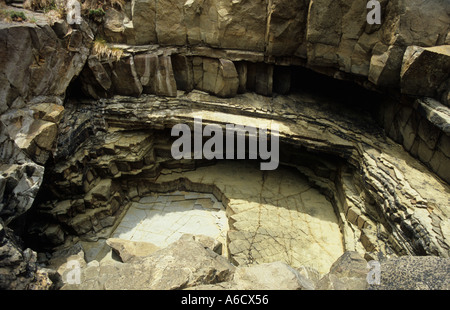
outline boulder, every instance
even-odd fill
[[[10,138],[6,128],[0,120],[0,165],[2,173],[0,177],[0,193],[1,197],[0,210],[0,216],[7,224],[27,211],[32,205],[42,182],[44,173],[44,167],[33,162],[19,146]]]
[[[237,72],[233,62],[229,60],[209,58],[204,57],[201,60],[197,58],[194,64],[194,79],[197,83],[193,86],[197,89],[208,92],[220,97],[234,97],[237,93],[239,85],[239,80]]]
[[[38,96],[50,98],[62,97],[73,78],[79,74],[84,65],[89,53],[89,43],[92,42],[93,36],[89,27],[83,20],[79,31],[74,31],[61,40],[47,22],[43,22],[43,14],[31,13],[39,21],[35,23],[9,23],[0,22],[0,82],[2,86],[0,90],[0,113],[4,112],[15,102],[15,108],[20,108],[24,106],[24,102]],[[23,102],[18,106],[19,101]],[[58,79],[58,83],[53,82]]]
[[[24,250],[22,247],[21,241],[16,237],[11,229],[7,228],[0,218],[0,257],[2,258],[0,262],[0,289],[17,290],[30,289],[41,290],[51,289],[53,283],[50,279],[48,273],[37,265],[37,253],[28,248]]]
[[[368,290],[448,290],[450,286],[450,259],[441,257],[429,256],[404,256],[396,258],[383,259],[380,261],[375,261],[372,265],[367,262],[357,252],[345,252],[332,266],[329,273],[322,277],[318,283],[316,289],[325,290]],[[372,271],[379,272],[377,277]]]
[[[7,130],[9,137],[14,140],[17,146],[24,151],[39,164],[44,164],[54,149],[58,131],[58,127],[56,121],[61,119],[62,115],[63,107],[58,105],[49,103],[50,104],[41,104],[33,109],[27,108],[15,110],[10,110],[2,115],[1,119]]]

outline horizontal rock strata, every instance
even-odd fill
[[[182,122],[192,126],[194,117],[202,116],[204,124],[216,124],[223,126],[228,123],[258,126],[265,123],[279,124],[281,145],[280,164],[296,168],[327,198],[323,202],[335,215],[334,222],[343,239],[342,251],[357,251],[369,259],[408,254],[449,256],[446,221],[448,213],[448,185],[429,173],[428,169],[382,133],[378,126],[358,113],[333,114],[333,107],[325,100],[312,99],[303,94],[272,98],[251,94],[239,95],[231,99],[221,99],[196,91],[175,98],[147,95],[139,98],[117,97],[105,101],[101,109],[82,101],[67,107],[64,122],[69,129],[60,136],[58,162],[50,172],[51,186],[46,185],[60,202],[56,204],[43,204],[40,208],[42,214],[48,214],[69,234],[78,231],[85,240],[96,240],[89,230],[100,231],[111,226],[125,208],[126,201],[143,197],[154,191],[165,192],[179,190],[210,192],[227,206],[230,226],[228,249],[236,263],[246,265],[254,261],[265,262],[281,259],[291,265],[295,260],[293,254],[281,254],[286,248],[293,249],[289,242],[303,238],[299,230],[295,236],[278,236],[271,228],[276,218],[292,223],[288,209],[296,206],[308,213],[308,197],[298,196],[304,203],[303,207],[289,202],[289,193],[283,201],[270,199],[270,193],[278,187],[272,184],[259,196],[261,185],[254,181],[242,186],[251,192],[242,195],[231,186],[223,186],[220,180],[232,171],[218,173],[219,179],[207,179],[208,172],[227,164],[219,163],[212,167],[200,167],[213,163],[206,160],[190,160],[174,161],[170,154],[171,139],[166,130]],[[273,239],[282,244],[275,257],[257,247]],[[248,202],[239,207],[239,199],[247,199],[255,186],[255,215],[247,216]],[[80,141],[78,137],[87,137],[86,132],[98,133],[75,148],[69,141]],[[333,256],[322,266],[313,266],[323,272],[337,257]],[[81,108],[89,118],[84,122],[75,117]],[[243,224],[249,219],[255,219],[255,226]],[[272,236],[265,241],[263,229]],[[271,177],[268,173],[263,179],[270,183]],[[264,224],[256,222],[258,217],[265,220]],[[312,217],[318,209],[311,207]],[[262,246],[268,250],[276,245]],[[285,200],[289,208],[281,207]],[[302,230],[308,226],[297,224]],[[201,177],[203,169],[207,175]]]

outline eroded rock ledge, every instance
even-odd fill
[[[17,219],[18,230],[26,229],[27,242],[38,244],[44,251],[79,241],[92,242],[108,238],[131,202],[155,191],[192,190],[212,193],[227,206],[230,219],[230,259],[242,268],[255,262],[264,264],[275,259],[269,251],[276,249],[277,237],[267,243],[256,241],[255,232],[270,232],[270,227],[259,224],[247,231],[241,225],[247,218],[236,201],[236,191],[222,180],[198,178],[209,169],[219,169],[223,163],[208,168],[210,161],[174,161],[170,156],[170,128],[177,123],[192,124],[194,116],[202,116],[206,124],[257,124],[277,122],[281,127],[282,165],[302,175],[332,208],[343,251],[356,251],[367,260],[402,255],[449,255],[449,118],[449,19],[447,1],[381,1],[385,18],[381,26],[368,26],[365,22],[364,0],[352,2],[317,0],[295,2],[282,0],[260,1],[186,1],[167,2],[132,0],[121,9],[112,7],[100,23],[83,21],[79,27],[71,27],[62,19],[49,20],[45,14],[21,10],[35,21],[23,23],[0,23],[0,77],[1,121],[0,134],[2,175],[0,179],[1,204],[0,251],[10,258],[0,261],[0,268],[11,276],[0,278],[0,286],[11,288],[48,288],[51,284],[47,271],[37,268],[35,252],[22,249],[7,226]],[[426,165],[422,164],[385,136],[381,129],[369,119],[326,100],[297,93],[292,73],[294,66],[306,67],[339,79],[348,79],[372,89],[394,88],[402,94],[401,99],[384,102],[380,119],[389,136]],[[96,35],[107,39],[106,47],[123,50],[123,57],[116,60],[98,57],[90,49]],[[255,214],[286,211],[274,208],[277,204],[267,196],[255,195]],[[71,100],[64,105],[65,93],[78,95],[81,89],[96,100]],[[331,271],[322,287],[341,287]],[[304,269],[305,257],[287,261],[281,254],[281,260]],[[336,255],[315,266],[324,274]],[[282,251],[290,247],[285,244],[300,237],[296,235],[292,238],[283,236]],[[415,288],[434,287],[428,283],[409,286]],[[230,276],[219,280],[229,287]],[[189,287],[210,283],[193,281]],[[169,288],[185,288],[182,283]],[[34,201],[42,183],[41,195]],[[295,203],[297,210],[306,207]],[[435,264],[432,258],[426,264]]]

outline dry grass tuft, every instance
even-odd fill
[[[110,48],[105,40],[101,38],[96,38],[98,39],[95,39],[92,51],[92,54],[95,55],[100,58],[107,59],[119,60],[123,55],[123,50],[122,50],[118,48]]]

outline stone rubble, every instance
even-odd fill
[[[345,252],[333,264],[327,273],[321,277],[313,268],[294,268],[280,261],[275,262],[235,267],[198,240],[204,240],[209,237],[196,236],[185,234],[177,241],[166,247],[155,252],[151,251],[145,256],[139,249],[133,248],[138,251],[127,251],[127,261],[121,262],[110,259],[86,263],[83,258],[83,251],[76,255],[66,256],[67,262],[76,260],[80,264],[80,283],[69,283],[68,276],[70,270],[65,262],[59,269],[61,290],[107,289],[146,289],[225,290],[356,290],[399,289],[432,289],[445,290],[449,288],[448,271],[450,267],[450,259],[434,257],[404,257],[380,261],[381,284],[369,284],[367,278],[370,270],[367,261],[355,252]],[[420,272],[427,269],[426,275]]]

